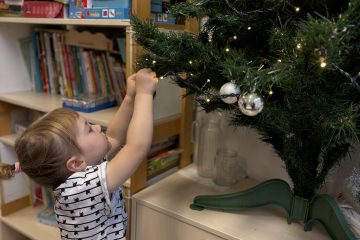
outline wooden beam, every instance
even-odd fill
[[[26,207],[30,205],[30,196],[27,196],[23,197],[8,203],[2,204],[1,208],[1,212],[2,216],[6,216],[17,211]]]
[[[15,106],[4,102],[0,102],[0,136],[5,135],[7,135],[11,133],[11,111],[15,109],[16,108]]]
[[[184,98],[183,97],[181,104],[181,108],[180,129],[180,133],[179,148],[183,149],[183,153],[181,155],[179,167],[182,168],[190,164],[191,162],[191,157],[193,153],[192,133],[193,111],[193,105],[194,101],[192,96],[188,96]],[[182,90],[185,92],[182,94],[185,94],[186,90]]]

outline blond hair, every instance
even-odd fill
[[[76,124],[79,117],[78,113],[72,110],[60,108],[50,112],[35,122],[26,129],[16,141],[15,146],[15,151],[18,157],[22,171],[35,181],[42,185],[55,188],[65,181],[71,173],[66,166],[66,161],[75,155],[81,154],[81,150],[77,143],[76,138],[77,131]]]

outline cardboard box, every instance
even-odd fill
[[[69,5],[69,17],[72,18],[98,19],[128,19],[131,15],[131,0],[70,0]]]
[[[131,8],[131,1],[129,0],[93,0],[92,3],[92,8]]]
[[[175,24],[175,18],[169,13],[152,13],[151,16],[151,21],[155,23],[171,24]]]
[[[168,169],[177,165],[180,159],[180,158],[182,151],[181,149],[175,149],[160,154],[148,160],[147,169],[147,173],[150,178]]]
[[[66,11],[64,5],[64,4],[56,2],[48,1],[25,1],[23,7],[23,15],[24,17],[35,18],[65,18],[66,16]]]
[[[87,19],[129,19],[131,15],[131,9],[127,8],[85,8],[84,11],[84,18]]]

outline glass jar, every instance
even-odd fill
[[[218,150],[216,155],[215,162],[215,171],[214,182],[218,185],[225,186],[229,186],[234,184],[241,179],[246,178],[247,176],[245,164],[239,157],[236,152],[236,151],[224,148]]]
[[[221,135],[220,124],[220,117],[217,112],[210,113],[204,118],[199,131],[198,149],[197,156],[197,169],[198,175],[202,177],[211,178],[214,176],[215,160],[216,152],[218,148],[219,140]]]

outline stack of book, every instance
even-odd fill
[[[63,30],[35,29],[30,37],[20,40],[21,47],[35,92],[44,93],[59,94],[63,97],[64,106],[70,106],[77,107],[84,103],[88,106],[93,104],[109,107],[115,104],[120,104],[125,93],[126,85],[125,67],[119,46],[119,51],[113,51],[113,40],[107,39],[105,35],[100,33],[78,32],[74,30],[67,31]],[[99,109],[92,107],[91,111]]]

